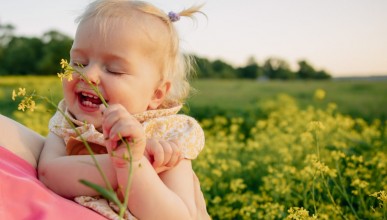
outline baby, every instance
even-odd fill
[[[100,185],[105,185],[96,168],[90,165],[92,160],[85,150],[80,138],[65,118],[70,119],[84,139],[88,141],[96,155],[97,160],[112,186],[123,196],[129,190],[128,210],[138,219],[189,219],[208,218],[203,197],[190,161],[196,158],[204,146],[204,134],[199,124],[191,117],[177,113],[181,108],[190,88],[187,78],[189,68],[187,60],[179,51],[179,38],[172,22],[176,21],[182,16],[192,16],[199,8],[191,8],[178,13],[166,14],[152,5],[141,1],[121,0],[100,0],[91,3],[78,20],[79,24],[70,53],[71,65],[83,73],[85,78],[74,72],[72,81],[63,80],[64,99],[59,106],[66,116],[57,112],[50,121],[50,131],[41,154],[39,164],[39,176],[41,181],[55,192],[65,197],[77,197],[76,201],[99,212],[105,216],[113,219],[117,217],[112,210],[107,210],[106,201],[94,198],[98,193],[78,182],[81,178]],[[125,145],[121,141],[121,137],[129,141],[132,158],[130,163],[125,159],[129,153]],[[96,87],[109,107],[101,107],[102,103],[98,95],[91,85]],[[132,171],[130,188],[126,189],[130,167]]]

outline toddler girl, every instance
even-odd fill
[[[198,123],[192,117],[177,114],[189,92],[189,85],[187,81],[187,62],[179,51],[178,35],[172,23],[178,20],[180,16],[191,16],[199,8],[191,8],[180,13],[165,13],[148,3],[128,0],[100,0],[91,3],[78,20],[79,24],[70,54],[72,65],[85,75],[85,79],[74,73],[71,81],[63,80],[64,98],[59,107],[77,127],[76,128],[91,145],[98,161],[107,177],[119,194],[125,193],[131,163],[133,172],[129,192],[128,208],[133,215],[140,219],[189,219],[208,218],[202,194],[198,186],[196,177],[192,169],[191,160],[197,157],[204,145],[204,134]],[[50,132],[43,148],[39,163],[40,180],[55,192],[66,197],[76,197],[78,202],[93,209],[110,218],[118,217],[106,207],[106,201],[88,197],[98,195],[95,191],[79,183],[80,178],[101,185],[105,185],[96,168],[91,165],[91,157],[86,155],[79,138],[66,119],[60,113],[56,113],[50,121]],[[132,159],[130,163],[123,159],[129,153],[120,140],[121,136],[130,141]],[[95,85],[109,105],[106,109],[101,106],[101,101],[90,85]],[[164,167],[157,173],[148,158],[152,160],[163,161]],[[158,151],[170,151],[183,154],[184,159],[178,163],[178,156],[171,156],[167,153]],[[161,159],[152,159],[152,157],[168,157]]]

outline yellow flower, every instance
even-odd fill
[[[316,216],[312,216],[312,217],[309,216],[309,212],[302,207],[301,208],[297,207],[292,207],[288,210],[289,216],[288,214],[287,219],[303,220],[310,219],[317,219]]]
[[[25,96],[26,92],[26,89],[24,88],[19,88],[19,90],[17,94],[19,96]]]
[[[365,188],[369,185],[369,183],[363,180],[361,180],[358,178],[356,178],[356,179],[352,181],[351,186],[362,188],[364,189]]]
[[[67,77],[68,81],[69,81],[73,80],[72,73],[70,73]]]
[[[239,178],[236,179],[232,180],[230,184],[230,188],[232,192],[240,192],[248,186],[245,184],[243,179]]]
[[[325,128],[325,127],[321,121],[313,121],[309,123],[308,128],[309,131],[320,130],[324,130]]]
[[[12,100],[15,101],[15,99],[17,96],[16,92],[17,91],[13,90],[12,95]]]
[[[74,71],[74,70],[71,65],[70,66],[68,62],[66,61],[68,60],[63,59],[62,58],[60,63],[63,70],[63,73],[57,73],[58,77],[63,81],[63,78],[65,78],[69,81],[70,81],[74,78],[72,78],[72,74]]]
[[[34,100],[32,95],[28,95],[30,96],[25,96],[20,102],[18,105],[18,110],[25,111],[25,109],[29,109],[32,113],[35,110],[36,106],[36,104]],[[19,89],[19,94],[24,96],[25,94],[25,89]],[[17,96],[19,95],[14,95]]]
[[[380,192],[376,192],[370,195],[371,196],[375,197],[379,200],[383,202],[387,202],[387,193],[384,191],[378,191]]]
[[[31,100],[30,102],[29,109],[32,113],[35,109],[36,107],[36,105],[35,101]]]
[[[66,79],[66,77],[68,81],[70,81],[74,78],[72,78],[72,74],[61,73],[57,73],[57,74],[61,81],[63,81],[63,77],[64,78]]]
[[[26,107],[24,103],[25,102],[21,102],[20,104],[19,102],[18,109],[19,110],[24,111]]]
[[[61,79],[59,80],[63,81],[64,75],[63,73],[57,73],[57,76]]]
[[[64,69],[67,65],[68,67],[68,61],[65,59],[61,59],[60,65],[61,63],[61,68]]]
[[[321,89],[317,89],[314,94],[314,98],[317,100],[323,100],[325,98],[326,94],[325,90]]]

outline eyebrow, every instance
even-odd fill
[[[84,53],[83,50],[79,49],[75,49],[71,48],[70,51],[70,55],[76,53],[74,54],[78,54],[85,55],[85,51]]]
[[[128,64],[129,66],[129,62],[125,59],[118,55],[114,54],[104,54],[103,57],[104,59],[111,60],[117,60],[124,63],[124,64]]]
[[[111,53],[107,53],[109,54],[104,54],[103,53],[102,58],[108,60],[112,60],[117,61],[125,65],[129,66],[130,64],[130,62],[118,55]],[[73,54],[79,54],[86,57],[87,53],[83,51],[85,50],[75,48],[70,50],[70,55]]]

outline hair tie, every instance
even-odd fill
[[[179,14],[172,11],[168,13],[168,15],[169,19],[173,22],[179,21],[180,19],[180,15]]]

